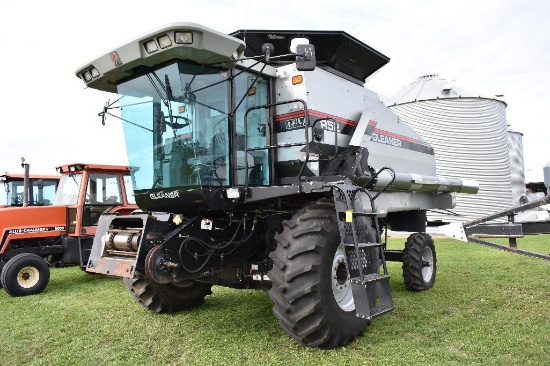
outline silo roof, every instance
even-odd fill
[[[491,96],[483,95],[470,89],[460,86],[456,82],[442,78],[437,74],[430,74],[419,77],[409,85],[403,88],[397,93],[387,99],[384,103],[389,106],[421,101],[444,99],[467,98],[477,98],[498,100],[505,103],[501,95],[495,96]]]

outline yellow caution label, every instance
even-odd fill
[[[349,223],[351,223],[353,220],[353,211],[351,210],[346,210],[346,216],[345,221]]]

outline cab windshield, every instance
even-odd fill
[[[244,115],[247,109],[254,105],[267,103],[267,82],[262,78],[257,79],[253,94],[247,96],[247,90],[256,76],[246,72],[208,67],[178,61],[118,85],[119,100],[129,162],[135,169],[133,174],[135,190],[163,189],[181,187],[195,188],[202,186],[225,186],[245,183],[245,174],[249,174],[253,169],[267,170],[267,151],[254,151],[244,154]],[[264,110],[251,112],[248,118],[254,122],[248,124],[248,147],[265,146],[265,121]],[[237,181],[233,183],[230,168],[230,146],[237,151],[237,170],[243,170],[242,174],[237,173]],[[230,115],[234,115],[236,136],[234,146],[230,144],[229,131]],[[268,184],[266,174],[256,184]]]
[[[71,174],[62,176],[60,181],[58,190],[55,197],[54,205],[74,205],[78,204],[78,200],[83,176],[81,172],[77,174]]]

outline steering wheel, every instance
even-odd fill
[[[183,128],[190,125],[192,122],[192,120],[186,117],[182,116],[172,116],[172,118],[176,120],[176,122],[172,122],[166,121],[167,118],[165,116],[165,119],[164,123],[169,126],[173,129],[178,129]],[[180,119],[184,121],[184,123],[178,123],[177,120]]]

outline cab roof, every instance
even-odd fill
[[[1,175],[0,176],[0,180],[5,181],[19,180],[23,180],[24,178],[24,174],[20,173],[6,173]],[[31,179],[44,179],[59,180],[61,176],[57,175],[48,175],[34,174],[30,174],[29,177]]]
[[[92,164],[74,163],[73,164],[69,164],[56,167],[57,171],[62,174],[67,173],[74,173],[82,171],[103,172],[120,172],[124,174],[130,174],[130,167],[126,166],[112,165]]]

